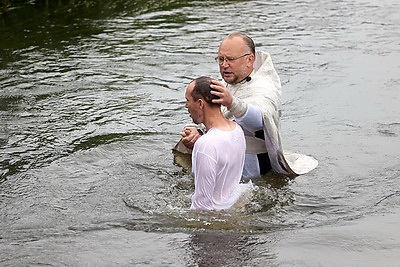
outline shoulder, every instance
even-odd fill
[[[195,146],[195,147],[199,148],[212,146],[215,142],[217,140],[220,138],[217,132],[213,129],[212,129],[203,135],[196,141]]]
[[[236,122],[235,121],[236,126],[233,132],[234,136],[235,142],[240,142],[245,140],[245,137],[244,132],[241,126]]]
[[[214,129],[211,129],[205,134],[199,138],[196,142],[197,145],[198,143],[198,147],[203,147],[207,146],[208,148],[220,146],[228,141],[232,138],[232,134],[243,134],[243,131],[239,125],[235,122],[232,122],[235,124],[235,128],[233,130],[229,131],[225,131],[213,128]]]
[[[281,86],[281,84],[279,76],[275,68],[270,55],[269,53],[261,51],[257,51],[256,54],[256,59],[254,63],[254,74],[253,78],[259,82],[265,83],[266,81],[272,83],[275,88],[276,86],[276,89],[280,90]]]
[[[202,154],[207,156],[213,158],[218,154],[219,148],[223,142],[224,138],[220,138],[222,137],[218,134],[218,131],[212,130],[205,134],[200,137],[196,142],[194,146],[193,151],[192,153],[195,155]]]

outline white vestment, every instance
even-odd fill
[[[309,172],[319,164],[314,158],[300,154],[288,153],[284,153],[281,145],[280,128],[281,104],[281,85],[279,76],[275,70],[269,54],[261,51],[257,51],[254,65],[254,69],[250,76],[252,80],[243,82],[233,85],[226,85],[233,95],[233,101],[229,110],[224,107],[224,115],[228,118],[234,119],[242,117],[247,111],[248,104],[252,105],[260,110],[262,114],[264,135],[265,141],[250,135],[246,139],[248,149],[247,153],[257,154],[264,149],[268,152],[270,163],[274,171],[292,177]]]

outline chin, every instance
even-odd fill
[[[199,118],[195,118],[197,119],[192,118],[193,123],[198,124],[203,123],[203,121]]]
[[[235,84],[237,79],[234,77],[230,76],[228,77],[224,76],[225,83],[226,82],[229,84]]]

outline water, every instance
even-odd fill
[[[68,1],[23,7],[0,15],[0,119],[0,203],[1,211],[0,266],[62,265],[71,266],[289,266],[397,266],[400,253],[400,232],[397,226],[400,221],[399,151],[400,147],[399,95],[400,29],[399,4],[395,0],[309,1],[123,1]],[[292,181],[271,174],[254,181],[258,188],[247,204],[231,212],[197,214],[188,212],[194,179],[188,171],[177,164],[171,149],[179,139],[179,132],[190,119],[184,107],[185,85],[193,78],[204,75],[219,77],[214,59],[221,38],[234,31],[243,31],[253,37],[259,49],[270,51],[283,85],[283,107],[282,130],[284,149],[313,155],[320,161],[317,169]]]

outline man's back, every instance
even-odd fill
[[[245,141],[243,131],[237,123],[235,129],[231,131],[224,131],[214,128],[210,129],[207,133],[197,140],[192,153],[193,171],[195,175],[195,192],[192,198],[192,204],[191,209],[220,210],[229,208],[235,203],[239,196],[235,191],[241,179],[244,161],[245,151]]]

